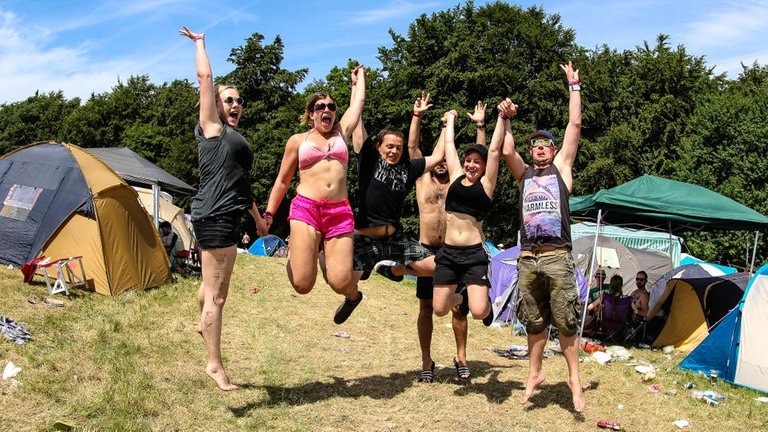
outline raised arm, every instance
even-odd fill
[[[362,109],[361,111],[361,115],[352,133],[353,152],[358,155],[361,149],[368,136],[363,123],[362,116]],[[350,106],[353,100],[357,97],[358,79],[358,74],[360,66],[357,66],[351,73],[352,88],[350,98]]]
[[[459,177],[462,172],[462,165],[458,155],[455,143],[455,123],[457,116],[456,110],[450,110],[444,114],[445,123],[444,146],[446,163],[450,177],[452,181]]]
[[[366,71],[363,65],[357,65],[352,72],[352,89],[350,97],[350,105],[343,115],[339,123],[342,134],[345,140],[349,138],[353,134],[356,127],[363,120],[361,119],[366,93]]]
[[[485,114],[486,104],[481,101],[478,101],[474,109],[474,113],[466,113],[475,124],[476,128],[476,144],[486,145],[485,118]]]
[[[581,85],[578,69],[574,69],[570,60],[567,64],[560,65],[566,75],[569,85],[569,120],[564,135],[562,147],[555,156],[553,163],[557,167],[559,172],[569,191],[572,189],[572,169],[578,148],[581,131],[582,112],[581,111],[581,95],[580,91]]]
[[[518,107],[508,98],[498,105],[498,113],[499,111],[498,121],[504,125],[504,134],[502,150],[502,155],[508,168],[509,168],[514,178],[519,182],[523,175],[527,166],[520,154],[516,151],[514,137],[511,128],[511,119],[517,113]]]
[[[219,116],[210,63],[205,46],[205,34],[192,32],[187,26],[183,26],[179,33],[180,35],[185,36],[192,40],[195,45],[195,57],[196,73],[199,84],[199,123],[202,129],[203,134],[207,139],[221,135],[224,128],[223,124]]]
[[[509,123],[509,119],[503,120],[499,115],[492,137],[487,156],[485,173],[481,180],[485,191],[488,196],[492,197],[496,186],[498,174],[500,152],[504,139],[505,131]],[[509,110],[509,105],[514,105],[506,100],[501,102],[505,105],[505,110]]]
[[[414,159],[422,157],[422,153],[420,149],[420,132],[421,116],[433,106],[429,102],[430,94],[426,92],[422,91],[421,96],[415,100],[413,107],[411,123],[410,125],[408,139],[409,158]]]

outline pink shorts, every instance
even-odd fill
[[[354,218],[352,210],[348,200],[334,202],[322,201],[318,201],[299,195],[297,195],[292,201],[288,219],[301,221],[313,227],[322,234],[323,238],[330,238],[354,232]]]

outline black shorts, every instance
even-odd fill
[[[229,247],[237,244],[239,240],[238,229],[245,210],[235,210],[224,214],[208,217],[192,221],[195,236],[201,249],[212,249]]]
[[[448,245],[444,245],[438,252],[435,257],[435,268],[434,283],[438,285],[451,285],[455,284],[460,285],[464,284],[469,285],[479,285],[490,287],[490,281],[488,268],[490,260],[489,253],[484,244],[477,244],[477,245],[457,247]]]

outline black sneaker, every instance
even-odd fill
[[[334,315],[334,324],[341,324],[345,322],[360,303],[363,299],[363,295],[360,291],[357,300],[350,300],[347,298],[345,298],[343,303],[338,307]]]
[[[402,281],[404,277],[401,274],[400,276],[392,274],[392,268],[397,264],[395,261],[387,260],[378,262],[374,267],[374,270],[378,273],[387,278],[393,281],[398,282]]]

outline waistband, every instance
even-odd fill
[[[569,252],[569,249],[564,247],[542,246],[532,248],[531,250],[521,250],[519,256],[522,257],[532,257],[549,256],[560,255]]]

